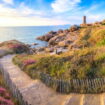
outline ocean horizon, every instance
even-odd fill
[[[38,46],[46,46],[47,44],[48,43],[41,41],[35,39],[39,36],[41,36],[45,34],[50,31],[56,31],[60,29],[66,29],[70,27],[70,25],[58,25],[56,26],[21,26],[7,27],[0,27],[0,42],[11,40],[18,40],[24,43],[29,44],[38,43]]]

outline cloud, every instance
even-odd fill
[[[43,14],[43,12],[41,11],[32,9],[27,6],[23,3],[19,4],[21,5],[15,10],[18,11],[19,14],[23,16],[39,16]]]
[[[54,12],[64,12],[72,10],[76,8],[81,1],[82,0],[55,0],[51,5],[52,9],[53,7]]]
[[[16,9],[6,7],[2,4],[0,4],[0,17],[4,16],[7,17],[11,17],[9,16],[13,17],[11,16],[17,16],[18,15]]]
[[[19,7],[15,8],[6,7],[4,4],[0,4],[0,26],[32,26],[36,25],[34,26],[49,25],[54,25],[65,24],[66,21],[62,21],[61,19],[56,19],[52,17],[52,18],[43,17],[44,13],[44,12],[37,10],[32,9],[27,6],[23,3],[21,3]]]
[[[11,5],[13,4],[13,0],[4,0],[2,1],[8,4],[12,4]]]
[[[8,17],[29,17],[36,16],[40,16],[44,13],[43,12],[36,10],[34,10],[28,7],[23,3],[22,3],[18,6],[20,7],[14,8],[6,7],[4,4],[0,4],[0,16],[2,16],[5,17],[3,16]]]
[[[96,11],[101,9],[99,8],[103,6],[100,4],[94,4],[90,6],[89,5],[87,9],[87,7],[81,6],[78,4],[82,2],[82,0],[54,0],[56,1],[52,2],[50,6],[52,6],[53,10],[48,8],[48,10],[34,9],[30,7],[24,2],[19,2],[21,3],[17,6],[16,7],[14,2],[13,6],[9,6],[8,7],[7,2],[4,2],[0,3],[0,26],[24,26],[45,25],[55,25],[72,24],[81,24],[82,22],[82,16],[85,15],[87,16],[87,19],[88,23],[103,19],[105,16],[105,15],[100,12],[98,12]],[[2,1],[7,1],[11,2],[8,0],[4,0]],[[40,0],[41,3],[44,0]],[[11,0],[12,2],[10,3],[13,3],[13,0]],[[14,1],[15,3],[15,0]]]
[[[41,18],[37,17],[39,18],[35,17],[30,18],[26,17],[14,17],[16,18],[12,17],[7,17],[9,18],[5,17],[0,17],[0,26],[38,26],[53,25],[62,25],[68,22],[57,19],[56,20],[52,18],[48,19],[50,18]]]

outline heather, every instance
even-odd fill
[[[92,27],[86,26],[88,27],[82,27],[77,30],[78,34],[78,39],[76,39],[75,44],[76,47],[77,45],[77,48],[70,49],[66,52],[60,54],[56,54],[52,55],[52,54],[48,52],[39,54],[27,55],[29,54],[23,55],[18,55],[13,59],[14,63],[18,65],[19,67],[33,78],[36,78],[38,73],[42,72],[48,74],[53,77],[56,78],[73,79],[78,78],[76,79],[96,78],[105,77],[105,53],[104,55],[105,49],[105,27],[104,25],[99,26],[90,26]],[[24,64],[24,62],[29,62],[28,64]]]
[[[11,40],[9,41],[1,42],[0,45],[0,57],[1,57],[8,54],[22,53],[26,52],[24,53],[30,53],[30,50],[28,46],[23,43],[16,40]]]
[[[0,105],[19,105],[19,104],[18,100],[13,97],[10,91],[9,91],[7,86],[6,85],[2,75],[1,74],[0,72]]]

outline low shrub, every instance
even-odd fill
[[[93,44],[94,45],[105,45],[104,41],[105,39],[105,29],[99,29],[94,32],[92,34],[89,40],[89,42]]]
[[[65,79],[72,79],[76,78],[78,79],[93,78],[97,78],[103,76],[103,77],[105,76],[104,69],[105,56],[104,51],[105,53],[105,47],[103,46],[101,47],[87,48],[79,50],[74,52],[74,54],[70,55],[66,52],[67,56],[65,55],[65,57],[63,53],[63,55],[44,56],[46,55],[42,56],[42,55],[38,57],[37,55],[31,55],[24,56],[21,58],[22,55],[17,55],[13,60],[15,63],[16,64],[20,67],[28,74],[33,78],[36,78],[34,77],[38,72],[42,72],[48,74],[53,77],[55,78],[59,78],[63,77]],[[24,61],[27,61],[27,63],[24,63]],[[23,64],[24,66],[24,67],[22,66]]]
[[[18,100],[13,97],[12,96],[6,85],[2,75],[1,76],[1,71],[0,73],[0,105],[20,105]]]
[[[8,54],[11,53],[30,53],[30,48],[26,45],[23,43],[16,40],[9,40],[11,41],[7,41],[0,43],[0,50],[4,51],[3,50]],[[0,53],[1,55],[1,51]]]
[[[23,61],[23,65],[25,66],[36,63],[36,61],[32,59],[28,59],[28,60]]]

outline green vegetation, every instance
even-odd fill
[[[77,50],[73,49],[74,50],[71,49],[67,52],[63,53],[59,55],[50,55],[49,53],[47,54],[32,54],[34,55],[23,54],[19,55],[21,54],[16,55],[13,59],[13,62],[17,65],[32,78],[34,79],[38,78],[38,74],[41,73],[42,75],[42,77],[40,78],[46,85],[51,87],[55,89],[57,91],[61,91],[60,89],[61,84],[65,87],[64,88],[64,93],[74,92],[85,93],[99,93],[104,91],[105,89],[104,83],[101,78],[105,77],[105,27],[103,24],[102,26],[95,27],[97,26],[91,27],[82,27],[78,30],[79,36],[79,37],[76,41],[76,45],[79,46]],[[75,84],[75,81],[73,84],[73,80],[77,80],[77,85],[79,80],[79,87]],[[51,78],[48,80],[51,82],[49,82],[45,80],[49,78],[49,74]],[[103,85],[98,86],[95,84],[99,83]],[[64,81],[57,81],[61,79]],[[71,80],[71,84],[70,85],[66,85],[70,83]],[[85,83],[82,81],[83,79],[85,82]],[[88,86],[86,81],[88,81]],[[61,82],[62,83],[60,84],[59,84],[59,82]],[[45,75],[44,77],[43,79],[43,75]],[[70,80],[69,82],[67,81]],[[91,84],[90,82],[91,80]],[[91,85],[92,83],[92,87]]]
[[[0,71],[0,105],[2,104],[3,105],[20,105],[18,100],[16,98],[12,97],[11,93],[8,89],[6,85],[2,75]]]
[[[92,78],[105,77],[105,27],[103,26],[99,27],[89,27],[81,28],[78,30],[80,34],[79,38],[77,42],[81,47],[78,50],[74,51],[71,50],[71,51],[64,53],[60,55],[52,55],[52,56],[48,54],[36,55],[17,55],[13,60],[15,63],[16,64],[20,67],[28,74],[33,78],[36,78],[38,72],[41,72],[46,73],[55,78],[59,78],[63,77],[65,79],[81,79]],[[31,60],[35,60],[35,62],[24,65],[24,61]]]
[[[8,54],[19,53],[23,53],[24,52],[29,53],[29,49],[28,46],[23,43],[20,42],[16,40],[12,40],[10,41],[6,41],[2,43],[0,43],[0,57],[1,57]]]
[[[35,78],[37,73],[39,72],[43,72],[49,74],[54,77],[56,78],[60,78],[62,77],[66,79],[72,79],[76,78],[80,79],[87,78],[93,78],[105,76],[105,70],[104,72],[105,66],[105,57],[104,50],[105,52],[105,48],[104,46],[102,47],[90,48],[86,48],[75,52],[73,55],[69,55],[69,51],[67,55],[67,56],[64,57],[64,55],[58,55],[52,56],[44,55],[44,58],[41,54],[41,56],[33,55],[17,55],[13,60],[15,63],[16,64],[19,66],[27,73],[33,78]],[[23,61],[28,60],[32,59],[36,61],[35,63],[24,65]]]
[[[77,44],[80,44],[82,47],[77,51],[71,51],[64,53],[60,55],[53,55],[53,56],[45,54],[41,55],[17,55],[13,60],[15,63],[16,64],[20,67],[28,74],[33,78],[36,78],[38,72],[43,72],[48,74],[53,77],[57,78],[61,78],[62,77],[66,79],[72,79],[77,78],[81,79],[86,78],[91,78],[104,77],[105,75],[105,54],[104,55],[105,49],[105,28],[103,27],[87,27],[79,29],[80,35]],[[31,60],[35,60],[35,62],[24,65],[24,61]]]

